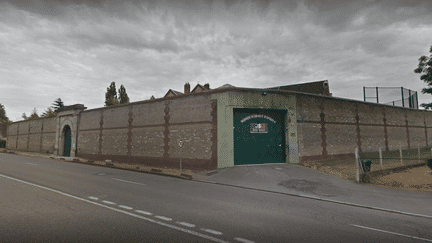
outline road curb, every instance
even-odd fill
[[[328,199],[317,197],[302,195],[295,194],[282,192],[273,191],[269,190],[254,188],[243,186],[226,184],[217,182],[210,181],[206,181],[192,178],[192,181],[195,181],[205,183],[225,186],[251,190],[277,194],[284,195],[292,196],[309,199],[313,199],[319,201],[329,202],[343,205],[356,207],[375,210],[385,212],[395,213],[410,216],[426,218],[432,219],[432,216],[428,215],[424,215],[406,212],[395,210],[376,207],[346,202]]]
[[[75,158],[69,158],[58,156],[40,156],[42,160],[43,159],[48,159],[57,160],[59,161],[77,163],[87,165],[103,167],[108,168],[118,169],[137,172],[142,173],[171,177],[175,178],[188,180],[192,180],[192,176],[191,175],[183,174],[183,172],[180,176],[176,175],[167,174],[163,173],[162,169],[153,169],[152,167],[151,171],[144,171],[127,168],[117,167],[110,161],[106,162],[110,164],[102,165],[94,163],[96,161],[90,160],[84,163],[83,159]],[[16,152],[9,153],[12,154],[23,156],[28,154],[21,154],[20,152],[14,153]],[[32,155],[28,155],[32,157],[34,157]]]

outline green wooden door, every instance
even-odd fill
[[[286,111],[282,110],[243,109],[234,109],[234,165],[249,164],[280,163],[285,163],[286,158],[285,141],[285,128],[284,124]]]
[[[64,131],[65,135],[64,136],[64,156],[70,156],[71,144],[71,130],[69,126],[65,126]]]

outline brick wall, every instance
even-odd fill
[[[7,149],[23,151],[39,152],[46,153],[48,150],[48,153],[53,153],[54,151],[55,132],[56,126],[56,118],[45,118],[31,121],[27,121],[14,123],[8,126],[7,135],[8,138],[7,143]]]
[[[298,122],[300,155],[302,160],[313,159],[321,159],[353,156],[354,149],[358,147],[360,151],[377,151],[380,147],[384,150],[394,150],[400,147],[405,148],[425,147],[430,145],[432,134],[432,112],[421,110],[394,107],[383,105],[366,103],[355,101],[297,94],[298,114]]]
[[[216,153],[216,137],[211,134],[216,134],[215,113],[216,106],[211,104],[210,95],[192,95],[188,96],[133,103],[128,105],[84,111],[81,115],[80,126],[78,136],[78,156],[90,159],[99,160],[110,159],[121,162],[146,164],[154,166],[167,167],[179,167],[180,157],[180,150],[177,143],[181,138],[185,144],[181,154],[183,168],[202,170],[213,169],[217,168]]]

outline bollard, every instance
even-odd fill
[[[382,150],[383,149],[379,148],[379,155],[380,163],[381,171],[383,169],[382,160],[383,160],[382,157]]]
[[[418,147],[418,161],[420,164],[420,147]]]
[[[359,167],[359,159],[358,152],[358,148],[355,148],[355,156],[356,172],[356,178],[358,184],[360,182]]]
[[[402,149],[400,145],[399,152],[400,150],[400,155],[401,167],[403,164],[402,153]]]

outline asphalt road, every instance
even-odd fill
[[[0,242],[7,242],[432,242],[432,219],[402,215],[284,195],[225,186],[115,169],[53,160],[30,158],[16,155],[0,154]]]

